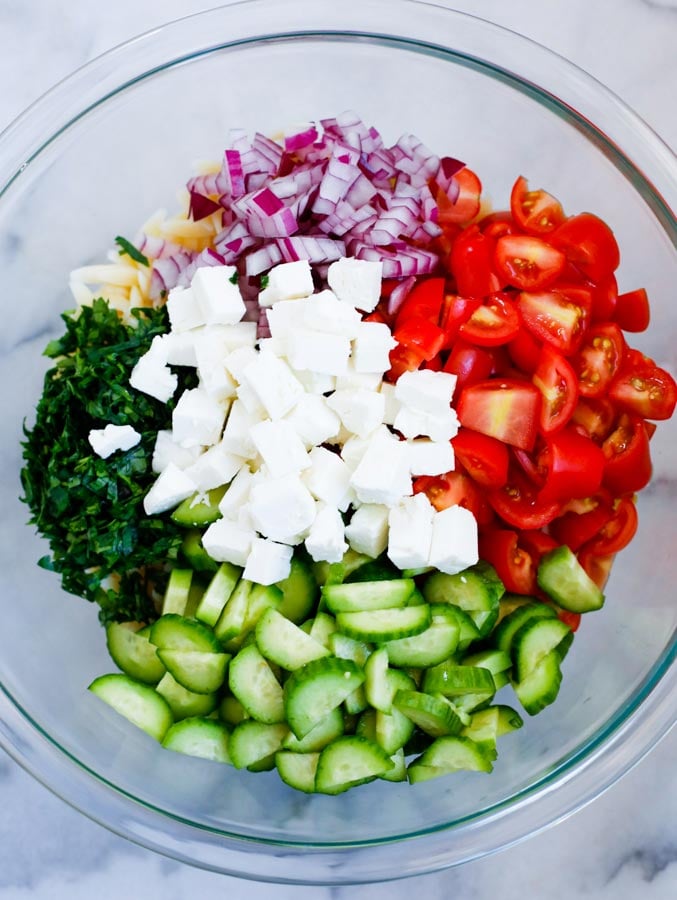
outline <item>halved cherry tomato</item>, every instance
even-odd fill
[[[468,341],[483,346],[496,346],[504,344],[511,340],[519,333],[521,325],[518,313],[514,303],[506,293],[493,293],[486,298],[483,304],[476,308],[468,320],[460,326],[459,334]]]
[[[534,456],[526,451],[515,447],[511,447],[510,451],[515,461],[531,483],[540,489],[544,485],[545,475],[544,471],[540,469]]]
[[[530,332],[525,329],[521,329],[515,337],[510,342],[507,347],[509,355],[514,364],[522,371],[528,374],[532,374],[537,368],[540,358],[542,344]]]
[[[609,503],[599,501],[596,506],[586,512],[581,513],[571,512],[566,512],[551,523],[549,527],[550,533],[561,544],[567,545],[573,552],[577,552],[580,548],[598,534],[611,517],[612,509]]]
[[[555,283],[563,268],[566,257],[562,252],[539,238],[529,235],[504,235],[497,240],[494,257],[496,271],[500,279],[512,286],[524,291],[545,289]]]
[[[597,284],[612,274],[617,269],[620,262],[620,253],[614,234],[607,224],[595,215],[586,212],[570,217],[549,236],[552,245],[565,253],[568,260],[572,263],[589,279]]]
[[[446,294],[443,303],[439,323],[445,335],[445,348],[452,347],[462,324],[467,321],[482,302],[480,298],[467,298],[454,294]]]
[[[445,279],[441,277],[425,278],[417,282],[401,304],[396,316],[396,322],[398,327],[413,319],[426,319],[437,326],[439,323],[442,306],[444,301],[445,285]]]
[[[543,396],[540,410],[539,425],[541,433],[548,435],[564,427],[570,419],[576,406],[578,396],[577,379],[574,370],[565,358],[545,344],[542,349],[537,368],[533,375],[533,382]]]
[[[577,554],[577,558],[579,562],[588,575],[599,588],[603,590],[608,580],[615,555],[611,554],[604,556],[592,554],[583,547]]]
[[[497,211],[483,217],[478,224],[483,234],[495,239],[506,234],[520,233],[509,211],[505,210],[503,211]]]
[[[541,393],[535,385],[514,379],[501,379],[487,380],[465,387],[461,392],[457,407],[457,414],[462,425],[523,449],[529,450],[533,447],[536,437],[541,399]]]
[[[477,225],[471,225],[460,234],[453,244],[449,258],[449,267],[455,279],[458,292],[463,296],[479,298],[499,290],[502,286],[494,269],[493,259],[495,242],[492,238],[482,233]]]
[[[536,530],[522,530],[519,535],[519,545],[529,552],[537,565],[544,554],[560,546],[554,538],[542,531]]]
[[[642,419],[623,414],[613,430],[601,446],[607,460],[602,483],[615,496],[633,493],[642,489],[650,480],[652,468],[650,455],[649,438]]]
[[[618,295],[614,318],[619,327],[625,331],[632,332],[641,332],[647,329],[650,322],[650,308],[646,289],[641,288]]]
[[[537,590],[536,575],[536,567],[530,553],[518,546],[518,534],[515,530],[501,529],[490,529],[483,532],[479,538],[479,552],[480,558],[490,563],[495,569],[507,591],[524,595],[532,594]]]
[[[453,176],[459,188],[459,192],[455,202],[451,202],[444,191],[439,191],[436,198],[438,209],[438,220],[440,224],[453,223],[465,223],[471,221],[479,211],[480,207],[481,181],[471,169],[464,167]]]
[[[571,359],[571,364],[577,376],[579,393],[586,397],[597,397],[605,393],[609,385],[620,368],[625,344],[620,328],[612,323],[594,325],[586,334],[577,352]]]
[[[538,488],[528,480],[524,474],[515,468],[509,472],[508,481],[505,486],[487,494],[487,499],[500,518],[513,527],[528,530],[541,528],[548,524],[561,513],[562,504],[556,501],[545,503],[538,499]]]
[[[595,555],[606,555],[618,552],[626,547],[635,535],[638,525],[638,517],[635,503],[627,498],[620,498],[614,505],[613,511],[605,523],[589,541],[583,549]]]
[[[518,304],[525,325],[534,336],[565,355],[571,354],[577,347],[582,339],[588,324],[590,307],[592,301],[590,291],[583,287],[574,285],[563,285],[546,292],[520,292]]]
[[[416,370],[420,367],[423,361],[423,356],[418,348],[414,347],[409,347],[398,343],[389,353],[390,369],[385,375],[391,382],[395,382],[404,372]]]
[[[677,384],[668,372],[654,364],[635,364],[633,355],[626,355],[618,374],[609,387],[609,397],[621,409],[648,419],[663,420],[671,417],[677,403]]]
[[[494,358],[490,350],[472,345],[460,339],[455,342],[443,367],[443,371],[457,375],[456,388],[454,394],[455,399],[459,396],[461,391],[465,386],[485,380],[492,374],[494,366]]]
[[[579,398],[571,418],[571,422],[580,431],[586,434],[598,443],[602,443],[609,435],[614,424],[616,416],[616,411],[612,403],[606,399],[601,398]]]
[[[462,463],[464,469],[473,479],[484,487],[493,488],[498,488],[507,482],[509,457],[506,445],[500,441],[479,432],[461,428],[451,442],[457,459]]]
[[[432,505],[438,512],[455,505],[461,506],[472,512],[480,527],[487,526],[493,521],[494,515],[492,510],[480,489],[473,482],[468,475],[460,471],[453,471],[440,476],[421,476],[413,480],[413,493],[425,493]]]
[[[520,227],[531,234],[545,234],[551,232],[564,222],[565,216],[559,201],[543,190],[529,190],[527,180],[523,177],[518,177],[512,189],[510,203],[512,215]]]
[[[592,323],[608,322],[613,320],[617,304],[618,296],[618,289],[615,276],[612,274],[595,285],[591,285],[592,289],[592,305],[590,317]]]
[[[595,494],[600,488],[605,467],[606,459],[600,447],[587,437],[570,428],[564,428],[556,433],[548,436],[544,447],[538,455],[538,465],[545,473],[545,481],[537,498],[542,502],[559,501],[563,503],[571,498],[584,498]]]
[[[558,618],[571,629],[572,632],[576,632],[580,625],[581,619],[582,618],[581,614],[560,608],[558,608],[557,613]]]
[[[395,338],[400,344],[418,351],[424,360],[429,361],[438,354],[444,345],[445,337],[444,333],[438,325],[424,318],[418,317],[412,317],[402,324],[398,321],[394,334]]]

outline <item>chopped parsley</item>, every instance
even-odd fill
[[[66,334],[50,343],[44,353],[55,362],[47,373],[33,428],[24,428],[22,483],[25,501],[31,512],[30,522],[49,540],[51,555],[42,559],[39,564],[60,574],[64,589],[99,604],[102,623],[117,620],[147,621],[156,615],[151,592],[163,589],[168,566],[177,557],[183,533],[168,515],[149,517],[142,508],[143,499],[155,478],[150,465],[157,431],[171,427],[172,402],[164,404],[131,388],[128,378],[135,363],[148,349],[154,336],[167,332],[166,308],[134,310],[135,325],[125,325],[104,299],[96,299],[91,307],[83,307],[79,314],[65,313]],[[143,435],[138,446],[103,459],[94,454],[88,440],[89,431],[107,423],[131,425]],[[181,387],[192,387],[195,375],[184,369],[178,371]]]
[[[148,258],[137,249],[133,244],[123,237],[117,236],[114,242],[119,246],[119,255],[127,255],[135,261],[147,267],[151,266],[150,265]]]
[[[239,280],[239,274],[236,270],[230,277],[229,280],[231,284],[237,285]]]
[[[265,274],[260,277],[260,289],[262,290],[268,287],[269,281],[269,276]]]

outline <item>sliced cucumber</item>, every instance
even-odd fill
[[[271,757],[274,763],[274,755],[282,748],[282,744],[288,732],[288,728],[285,723],[267,724],[249,719],[241,723],[234,728],[230,736],[229,745],[229,751],[232,763],[238,769],[262,766],[263,770],[269,769]]]
[[[324,718],[317,723],[303,738],[299,739],[290,731],[282,744],[285,749],[300,753],[320,751],[331,742],[345,733],[345,725],[343,712],[339,706],[334,709]]]
[[[106,627],[106,637],[107,647],[111,657],[117,666],[127,675],[139,681],[150,684],[156,684],[162,677],[165,671],[165,667],[157,656],[156,647],[144,636],[127,625],[118,623],[112,623]]]
[[[316,771],[315,790],[322,793],[335,795],[381,776],[394,767],[393,763],[384,750],[375,743],[357,735],[351,735],[337,739],[320,753]]]
[[[217,694],[201,694],[188,690],[178,683],[168,671],[167,671],[156,687],[156,691],[166,700],[170,707],[176,721],[190,717],[202,717],[207,716],[217,708],[218,704]]]
[[[162,741],[167,731],[174,721],[171,709],[165,699],[157,693],[155,689],[124,674],[115,673],[98,677],[89,686],[89,690],[129,721],[158,741]]]
[[[380,710],[376,710],[375,719],[375,736],[377,742],[390,757],[406,745],[412,736],[415,726],[412,720],[406,716],[398,709],[393,707],[390,713],[386,713]],[[402,671],[395,669],[391,669],[386,672],[386,676],[392,696],[401,691],[409,691],[414,689],[415,685],[412,679]]]
[[[458,607],[469,614],[482,637],[486,636],[495,625],[499,612],[499,602],[504,592],[504,586],[491,565],[481,562],[455,575],[449,575],[436,571],[423,581],[423,593],[428,603],[448,603]]]
[[[322,561],[313,564],[313,571],[319,585],[337,584],[341,583],[360,567],[372,561],[370,557],[359,553],[351,548],[349,548],[344,555],[342,560],[337,563],[329,563]]]
[[[321,611],[319,611],[313,620],[309,629],[309,633],[310,637],[327,648],[329,648],[331,636],[337,629],[337,623],[333,616]]]
[[[397,640],[390,641],[383,645],[387,651],[388,657],[392,665],[406,667],[427,668],[435,665],[449,658],[457,650],[460,630],[458,623],[447,618],[444,613],[439,614],[441,605],[430,606],[432,620],[430,626],[419,634]]]
[[[290,671],[300,668],[313,660],[329,655],[329,650],[273,608],[268,608],[256,624],[255,634],[257,644],[262,655],[269,660]]]
[[[417,765],[439,769],[446,773],[465,770],[470,771],[491,772],[493,768],[492,760],[488,758],[480,746],[468,737],[458,736],[445,736],[436,739],[409,768],[409,773]]]
[[[229,732],[224,724],[213,718],[196,717],[185,719],[172,725],[167,732],[162,743],[166,749],[184,754],[227,764],[231,763],[229,751]]]
[[[498,649],[510,655],[515,634],[524,624],[531,620],[556,618],[556,614],[552,607],[539,601],[533,601],[518,607],[504,617],[496,628],[492,637],[492,641]]]
[[[462,723],[459,717],[448,703],[438,697],[420,692],[402,690],[397,692],[393,701],[396,708],[427,734],[433,737],[456,734],[461,731]]]
[[[345,577],[345,582],[348,583],[371,581],[394,580],[402,577],[414,577],[401,572],[388,560],[387,556],[384,555],[376,559],[370,559],[359,566]]]
[[[423,683],[423,692],[431,694],[441,693],[446,696],[454,698],[467,694],[486,694],[493,697],[495,689],[492,673],[487,669],[475,666],[460,665],[450,661],[431,668],[426,671]]]
[[[574,612],[583,613],[600,609],[604,602],[604,594],[585,571],[574,554],[568,546],[563,545],[543,555],[537,570],[537,580],[540,587],[562,608]]]
[[[431,624],[430,606],[426,605],[400,608],[382,609],[370,611],[338,613],[336,620],[339,630],[357,639],[369,642],[380,643],[399,639],[421,633]]]
[[[193,569],[186,569],[176,568],[171,571],[163,600],[162,609],[162,615],[172,614],[185,615],[189,599],[193,573]]]
[[[251,717],[260,722],[267,724],[283,723],[285,716],[283,690],[268,662],[261,654],[256,644],[251,644],[239,651],[230,664],[228,682],[231,691]]]
[[[385,713],[390,713],[392,709],[392,703],[394,692],[392,684],[388,677],[388,654],[385,648],[379,648],[370,654],[364,666],[365,679],[364,688],[367,701],[370,706]]]
[[[280,750],[275,755],[275,764],[282,781],[291,787],[306,793],[314,793],[316,774],[320,753],[316,752],[293,752],[286,750]]]
[[[221,700],[218,711],[220,719],[232,727],[249,718],[250,716],[237,698],[228,694]]]
[[[249,593],[246,611],[240,633],[225,643],[226,649],[233,652],[244,646],[245,639],[253,633],[259,620],[268,609],[275,609],[280,605],[282,598],[282,592],[274,585],[266,585],[254,584]]]
[[[552,703],[558,695],[562,678],[560,666],[560,657],[557,650],[552,650],[541,659],[525,680],[514,684],[515,693],[526,712],[530,715],[535,715]]]
[[[327,585],[322,588],[322,595],[329,610],[334,613],[349,612],[356,612],[404,607],[415,589],[415,582],[411,579],[371,581]]]
[[[373,649],[369,644],[359,641],[335,631],[329,637],[329,649],[337,658],[350,659],[363,669]],[[344,701],[346,712],[351,715],[357,715],[364,711],[368,705],[364,685],[361,685],[351,694]]]
[[[297,738],[301,739],[334,709],[339,706],[352,692],[364,682],[364,673],[353,661],[326,657],[314,661],[292,673],[284,684],[284,702],[287,720],[291,729]]]
[[[311,564],[295,555],[292,559],[290,573],[284,581],[279,582],[277,586],[282,593],[282,598],[277,610],[288,619],[297,624],[303,622],[312,612],[316,605],[319,594],[319,588]]]
[[[211,694],[219,690],[225,680],[228,663],[231,658],[229,654],[187,650],[162,650],[158,649],[157,653],[162,663],[180,685],[192,692],[203,694]]]
[[[224,485],[210,490],[205,493],[197,493],[181,502],[171,514],[171,519],[179,525],[191,527],[205,526],[212,523],[222,517],[218,507],[228,487]]]
[[[195,617],[200,621],[213,628],[216,624],[227,602],[234,590],[241,576],[242,570],[238,567],[230,563],[224,562],[219,567],[206,589],[195,612]]]
[[[185,535],[181,545],[181,555],[194,571],[199,572],[212,573],[218,571],[219,563],[210,556],[204,548],[202,544],[202,531],[198,529],[191,529]]]
[[[150,641],[160,649],[191,651],[213,652],[217,653],[221,651],[221,646],[213,631],[209,628],[196,620],[176,614],[166,614],[157,619],[151,628]]]
[[[512,657],[514,661],[515,678],[519,682],[526,680],[536,667],[542,658],[555,649],[561,662],[567,652],[573,639],[573,633],[568,625],[556,618],[528,621],[514,634],[512,648]]]
[[[225,645],[231,640],[239,636],[243,630],[250,594],[254,586],[252,582],[241,578],[228,598],[222,611],[214,627],[214,632],[219,641]]]
[[[384,780],[392,782],[402,782],[407,780],[407,767],[405,755],[403,748],[401,748],[389,758],[394,766],[378,777]]]

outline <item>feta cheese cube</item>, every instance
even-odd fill
[[[326,373],[321,373],[308,370],[295,370],[295,375],[304,388],[307,393],[320,395],[329,393],[336,389],[337,383],[337,377]]]
[[[196,270],[191,283],[191,290],[201,310],[206,324],[231,324],[238,323],[247,311],[238,286],[231,280],[236,272],[235,266],[204,266]]]
[[[258,396],[250,385],[243,381],[236,389],[236,395],[251,417],[256,421],[261,421],[268,418],[268,415]]]
[[[343,511],[348,508],[349,502],[350,479],[352,471],[341,458],[338,454],[322,447],[315,446],[308,455],[310,466],[301,478],[315,498]]]
[[[362,323],[359,313],[351,306],[341,302],[331,290],[324,290],[312,295],[306,302],[304,308],[304,325],[307,329],[333,335],[338,335],[353,339],[357,335],[359,327]]]
[[[310,330],[305,328],[289,332],[286,338],[287,357],[292,367],[296,370],[309,370],[316,373],[331,375],[340,375],[347,372],[351,348],[350,339],[346,336]]]
[[[225,367],[237,384],[242,383],[244,378],[244,372],[247,367],[258,358],[258,352],[254,347],[246,346],[241,346],[230,352],[225,359]]]
[[[388,541],[388,530],[389,510],[387,506],[376,504],[362,504],[354,513],[345,531],[345,536],[353,550],[359,553],[363,553],[373,558],[380,556],[386,548]]]
[[[143,503],[144,509],[147,515],[155,515],[172,509],[196,492],[196,485],[187,475],[171,462],[160,474],[145,496]]]
[[[268,415],[272,419],[280,419],[292,410],[304,392],[302,386],[289,367],[286,362],[265,351],[261,351],[242,371],[242,380],[251,387]]]
[[[435,414],[448,408],[451,404],[453,394],[456,384],[456,376],[450,373],[438,372],[426,369],[402,373],[398,379],[395,388],[395,396],[403,405],[417,411],[428,412]]]
[[[344,537],[344,524],[339,510],[332,506],[321,504],[308,535],[305,540],[305,546],[313,560],[332,563],[341,561],[349,546]]]
[[[412,487],[409,469],[408,448],[405,442],[399,442],[383,425],[371,437],[367,448],[351,478],[351,484],[359,500],[364,503],[375,503],[390,506],[395,505],[402,497],[412,494]]]
[[[260,306],[269,307],[279,301],[284,301],[308,296],[313,293],[314,287],[311,268],[307,259],[287,263],[283,263],[274,267],[269,271],[267,286],[259,294],[258,299]]]
[[[385,402],[385,408],[383,420],[384,423],[393,426],[401,405],[395,396],[395,385],[383,381],[380,388],[380,393],[384,396]]]
[[[193,367],[197,367],[197,361],[195,347],[196,334],[202,329],[196,329],[192,331],[176,332],[171,332],[165,335],[161,336],[164,344],[164,355],[166,363],[177,366]]]
[[[184,391],[180,397],[172,414],[172,428],[175,441],[184,447],[188,448],[201,445],[208,446],[218,443],[222,432],[227,410],[226,406],[209,395],[205,390],[200,387]]]
[[[315,394],[303,394],[293,409],[283,420],[289,422],[307,449],[329,441],[337,435],[341,426],[340,420],[336,413],[328,407],[326,400],[323,396]]]
[[[267,310],[268,323],[272,336],[283,341],[290,332],[304,325],[305,310],[308,303],[308,299],[288,300],[276,303]]]
[[[290,474],[297,474],[311,465],[311,460],[302,441],[291,424],[285,420],[271,421],[267,420],[254,425],[251,429],[251,439],[273,478],[277,478]]]
[[[443,474],[453,470],[455,465],[455,458],[452,444],[448,441],[434,441],[424,438],[408,441],[411,474],[415,476],[422,475],[429,475],[433,476]]]
[[[243,464],[243,459],[227,451],[221,442],[211,447],[197,458],[197,460],[184,470],[186,475],[193,480],[200,491],[208,491],[229,483],[235,476]]]
[[[197,298],[191,288],[177,287],[170,289],[166,305],[172,332],[185,332],[205,324],[205,318]]]
[[[402,406],[395,417],[394,428],[407,438],[414,438],[424,436],[436,441],[448,441],[458,433],[459,424],[456,412],[452,407],[442,409],[436,413],[432,413],[413,409]]]
[[[159,474],[171,463],[175,464],[179,469],[185,469],[193,463],[204,450],[200,445],[189,448],[185,448],[175,441],[171,430],[162,430],[157,433],[152,459],[152,471]]]
[[[378,261],[359,260],[352,258],[344,257],[333,263],[329,267],[327,276],[329,285],[336,294],[340,300],[366,312],[372,312],[380,300],[382,273],[382,263]]]
[[[352,435],[343,442],[341,449],[341,456],[351,470],[355,470],[369,446],[369,438],[363,438],[356,435]]]
[[[252,472],[247,464],[243,464],[229,485],[219,505],[219,510],[225,518],[237,520],[240,512],[247,507],[250,493],[253,486],[264,478],[261,474]]]
[[[420,493],[410,497],[405,498],[390,510],[388,519],[389,531],[387,556],[400,569],[426,567],[429,559],[433,529],[434,509],[425,494]]]
[[[208,394],[218,400],[232,399],[236,394],[236,383],[226,367],[226,359],[229,354],[223,336],[217,329],[207,328],[195,341],[195,358],[201,385]]]
[[[477,522],[470,511],[460,506],[452,506],[435,514],[433,518],[432,538],[428,564],[448,574],[455,574],[478,562],[479,558],[478,547],[478,533]]]
[[[372,433],[382,422],[385,409],[385,398],[378,392],[359,389],[357,390],[337,390],[327,398],[327,405],[339,415],[343,424],[347,430],[361,437],[365,437]]]
[[[293,547],[260,538],[255,538],[248,556],[242,577],[252,582],[263,585],[271,585],[287,578],[291,569],[291,562],[293,551]]]
[[[222,326],[213,326],[209,331],[216,331],[220,336],[229,352],[244,346],[255,347],[257,339],[257,326],[256,322],[249,322],[241,321],[233,324]]]
[[[358,372],[355,367],[354,356],[354,349],[353,354],[348,362],[348,368],[346,374],[336,377],[335,390],[360,389],[374,391],[378,391],[382,381],[382,377],[380,373],[376,372]]]
[[[226,422],[222,440],[224,447],[232,453],[249,459],[256,455],[256,449],[251,438],[251,427],[261,420],[248,412],[242,401],[238,399],[233,402]]]
[[[141,434],[129,425],[122,425],[108,424],[102,429],[93,429],[89,431],[88,441],[97,455],[105,459],[116,451],[125,451],[137,445],[141,439]]]
[[[140,357],[131,372],[129,382],[133,388],[166,403],[174,394],[178,385],[177,375],[171,372],[164,357],[164,352],[153,352],[152,347],[147,353]]]
[[[390,368],[389,352],[398,344],[393,337],[388,326],[384,323],[372,322],[361,322],[353,342],[352,359],[356,372],[382,374]]]
[[[224,518],[211,523],[202,536],[202,545],[212,559],[221,562],[228,562],[240,566],[245,566],[249,556],[256,535],[255,531],[247,529],[228,519]]]
[[[315,502],[310,492],[298,476],[289,475],[279,478],[265,479],[252,487],[249,500],[249,507],[253,521],[257,530],[266,537],[286,543],[291,538],[304,533],[313,523],[316,513]]]

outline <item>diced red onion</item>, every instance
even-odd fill
[[[340,201],[332,213],[318,223],[318,228],[323,232],[341,237],[360,223],[368,219],[376,222],[377,216],[375,209],[368,204],[361,206],[356,209],[346,201]]]
[[[156,259],[153,263],[149,293],[150,299],[156,301],[160,299],[163,293],[167,292],[177,285],[182,272],[189,266],[193,259],[195,254],[186,250],[182,250],[173,255],[162,259]]]
[[[225,151],[224,157],[223,170],[227,177],[229,186],[229,191],[230,195],[233,199],[237,199],[245,194],[245,184],[241,158],[240,153],[235,149],[230,149]]]
[[[285,151],[291,153],[302,149],[315,142],[318,137],[318,132],[314,125],[311,125],[303,131],[285,137],[284,142]]]
[[[267,310],[264,306],[258,309],[257,334],[258,339],[271,337],[271,330],[268,321]]]
[[[190,193],[189,217],[196,221],[206,218],[221,209],[220,204],[193,189]]]
[[[252,149],[257,152],[266,163],[268,168],[266,170],[273,174],[277,173],[284,149],[278,144],[261,133],[257,132],[254,137],[252,143]]]
[[[284,262],[291,262],[301,260],[307,260],[311,263],[325,263],[337,260],[346,255],[344,242],[330,239],[323,236],[306,235],[282,238],[276,242]]]
[[[269,243],[248,254],[245,259],[245,273],[249,276],[254,276],[266,271],[283,261],[283,255],[277,244]]]
[[[415,285],[416,279],[414,276],[410,276],[395,286],[388,299],[387,308],[388,315],[395,315],[399,310],[402,304]]]
[[[184,250],[182,246],[169,240],[141,232],[134,240],[134,244],[138,250],[148,258],[154,260],[165,259],[175,254]]]

